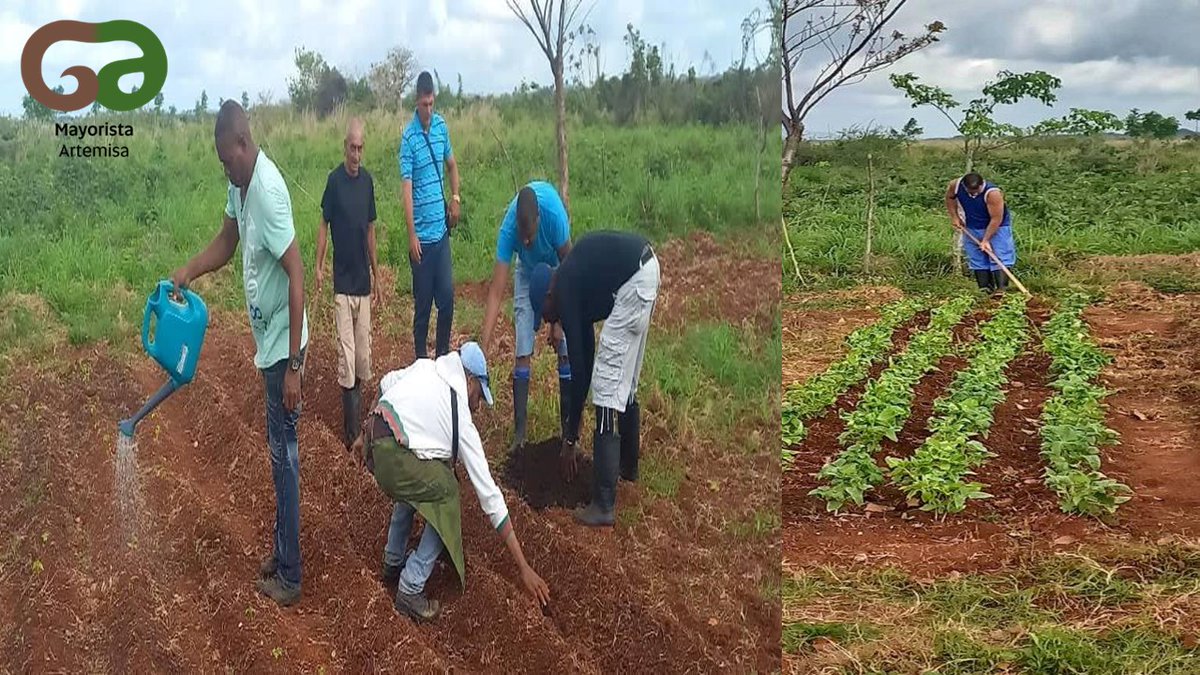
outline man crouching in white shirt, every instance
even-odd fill
[[[435,359],[419,359],[407,368],[387,373],[381,381],[379,401],[365,421],[351,449],[360,457],[383,491],[395,502],[388,534],[383,567],[383,580],[398,582],[394,608],[417,621],[432,621],[439,613],[439,603],[424,596],[424,586],[443,547],[447,550],[465,588],[465,573],[456,464],[460,456],[483,509],[517,564],[524,589],[544,606],[549,600],[549,587],[526,562],[501,493],[491,475],[479,434],[470,414],[478,410],[481,400],[492,406],[485,358],[478,344],[470,341],[458,350]],[[405,555],[415,511],[427,521],[419,543],[411,554]]]

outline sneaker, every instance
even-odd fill
[[[274,554],[261,561],[258,572],[259,572],[259,577],[264,579],[274,577],[278,568],[278,561]]]
[[[440,606],[437,600],[428,599],[423,593],[412,594],[397,592],[395,597],[394,606],[397,611],[408,616],[417,623],[431,621],[437,617],[440,612]]]
[[[288,607],[298,602],[301,596],[301,592],[299,588],[286,588],[277,576],[266,579],[259,579],[256,583],[257,590],[273,600],[282,607]]]

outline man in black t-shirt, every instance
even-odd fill
[[[370,317],[372,300],[378,302],[380,289],[376,251],[376,207],[372,176],[361,165],[364,141],[363,122],[354,118],[348,125],[344,146],[344,162],[329,174],[321,204],[322,210],[317,241],[316,291],[319,298],[324,277],[328,233],[332,234],[334,252],[333,261],[334,306],[338,346],[338,383],[342,388],[344,441],[348,447],[358,435],[362,380],[371,379]]]
[[[574,478],[576,447],[584,403],[590,388],[596,415],[593,443],[593,503],[574,512],[577,521],[590,526],[609,526],[613,524],[618,472],[625,480],[636,481],[639,450],[640,411],[635,394],[645,353],[649,325],[659,286],[659,263],[647,239],[637,234],[605,231],[590,233],[578,239],[563,263],[554,272],[543,262],[532,271],[530,298],[534,312],[552,326],[549,331],[551,341],[557,323],[565,336],[572,375],[572,388],[560,459],[566,479]],[[594,322],[604,320],[597,349],[594,333]]]

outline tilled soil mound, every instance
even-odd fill
[[[577,459],[576,476],[569,482],[564,481],[559,468],[560,439],[554,438],[535,444],[527,444],[508,457],[505,467],[504,480],[517,491],[529,506],[537,510],[553,507],[572,508],[588,504],[591,498],[592,482],[592,459],[580,453]]]

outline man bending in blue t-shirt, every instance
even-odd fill
[[[487,298],[481,341],[487,353],[491,351],[491,342],[502,296],[506,290],[508,270],[514,255],[518,258],[513,271],[514,286],[513,311],[515,335],[515,364],[513,375],[514,440],[509,453],[523,446],[526,440],[527,405],[531,370],[531,357],[540,320],[534,313],[530,300],[530,272],[541,262],[555,269],[565,260],[571,247],[569,221],[565,206],[553,185],[543,181],[535,181],[524,186],[510,203],[498,233],[495,264]],[[571,369],[568,360],[566,342],[558,329],[558,363],[560,408],[560,424],[565,425],[566,413],[570,409]]]

